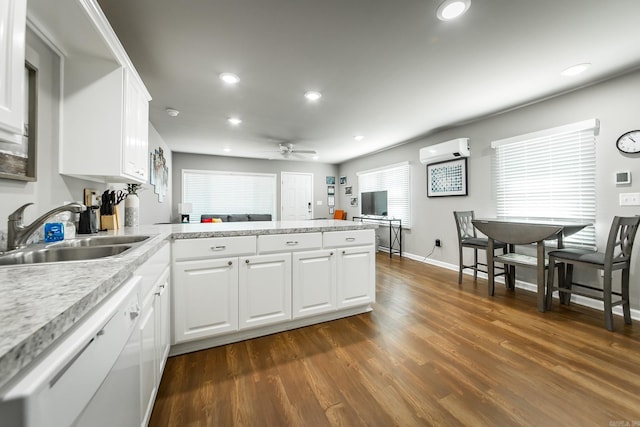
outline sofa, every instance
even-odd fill
[[[259,221],[272,221],[272,214],[202,214],[201,217],[200,222],[219,222],[213,219],[219,219],[223,222],[236,222]]]

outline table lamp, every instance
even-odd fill
[[[180,223],[189,223],[190,221],[190,214],[192,211],[192,203],[178,203],[178,209],[181,219]]]

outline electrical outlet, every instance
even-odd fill
[[[619,196],[619,205],[622,206],[640,206],[640,193],[620,193]]]
[[[441,241],[440,239],[436,239],[435,242],[435,246],[437,247],[441,247]]]

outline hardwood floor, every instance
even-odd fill
[[[486,280],[466,275],[459,287],[455,272],[406,259],[377,255],[377,300],[373,312],[168,359],[150,426],[510,426],[640,426],[640,321],[628,326],[616,315],[614,333],[605,330],[601,312],[574,305],[565,308],[554,301],[552,312],[538,313],[534,293],[496,286],[496,296],[487,298]]]

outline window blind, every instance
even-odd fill
[[[357,172],[359,192],[380,191],[387,190],[387,212],[389,218],[401,219],[403,228],[411,228],[410,195],[410,166],[408,162],[402,162],[404,163],[387,166],[372,170]]]
[[[183,188],[182,195],[182,203],[192,203],[191,222],[199,222],[201,214],[271,214],[275,219],[276,193],[276,174],[265,174],[234,172],[194,170],[183,170],[182,177]]]
[[[577,219],[595,223],[596,215],[596,175],[595,138],[599,125],[597,118],[585,121],[529,134],[492,142],[496,155],[495,182],[497,206],[496,211],[499,217],[549,219]],[[596,248],[595,226],[590,226],[564,240],[566,246]]]

